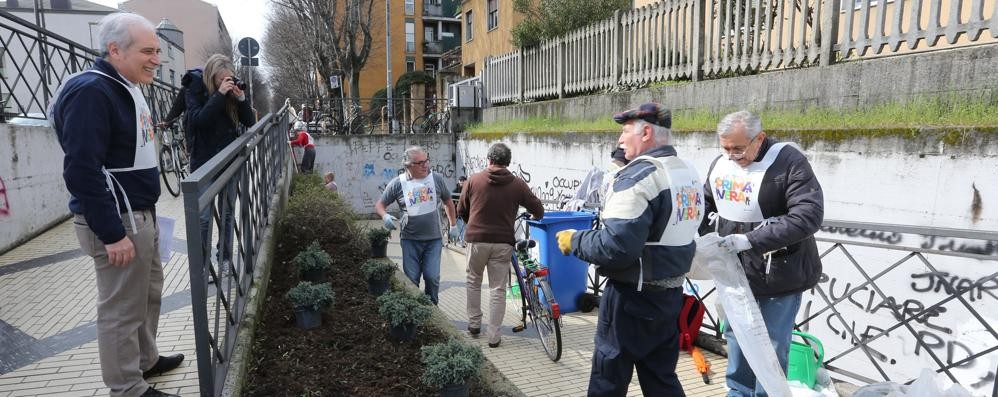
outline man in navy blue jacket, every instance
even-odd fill
[[[159,239],[155,208],[160,192],[153,124],[149,108],[137,84],[150,84],[159,63],[159,42],[152,24],[142,17],[128,13],[115,13],[102,19],[99,29],[99,40],[103,54],[91,69],[69,77],[57,94],[49,113],[64,152],[64,179],[71,196],[69,207],[75,215],[74,224],[82,250],[94,258],[98,293],[97,312],[98,345],[102,376],[112,396],[171,396],[151,388],[144,378],[177,368],[183,360],[183,355],[160,356],[155,343],[164,277],[156,243]]]

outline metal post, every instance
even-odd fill
[[[387,102],[387,107],[389,115],[388,130],[389,135],[393,132],[394,122],[394,109],[392,87],[392,68],[391,45],[391,34],[390,13],[390,0],[385,0],[386,12],[386,80]]]
[[[706,23],[705,15],[708,15],[705,10],[706,4],[705,0],[698,0],[694,3],[693,40],[693,56],[691,64],[691,77],[693,81],[699,81],[703,78],[704,50]]]
[[[826,1],[821,22],[820,31],[821,35],[820,42],[820,52],[819,56],[820,62],[820,66],[828,66],[835,62],[835,46],[838,41],[838,29],[840,10],[840,0]],[[852,12],[851,4],[848,12]]]
[[[249,72],[249,95],[250,107],[253,108],[253,72],[252,59],[250,59]]]

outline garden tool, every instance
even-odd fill
[[[698,347],[694,346],[691,351],[691,354],[698,371],[701,373],[703,380],[705,384],[710,384],[709,371],[710,373],[710,364],[706,360],[704,356]]]

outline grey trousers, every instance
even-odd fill
[[[480,328],[482,323],[481,296],[481,286],[484,274],[487,269],[489,284],[490,308],[488,325],[486,331],[489,343],[498,343],[500,339],[500,328],[504,317],[506,304],[505,295],[513,248],[510,244],[498,243],[467,243],[467,277],[466,281],[467,301],[467,312],[469,319],[469,327]]]
[[[97,323],[98,345],[102,377],[112,396],[132,397],[141,395],[149,386],[142,377],[142,372],[154,366],[159,356],[155,341],[159,319],[164,275],[158,252],[158,225],[153,211],[134,211],[136,230],[132,230],[127,214],[123,214],[123,223],[127,234],[135,247],[136,255],[132,262],[124,267],[110,266],[103,242],[93,233],[82,215],[76,215],[74,221],[75,230],[83,252],[94,258],[98,293],[97,306]]]

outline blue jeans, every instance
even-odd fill
[[[769,335],[781,367],[785,373],[787,369],[789,348],[791,342],[794,320],[800,306],[802,293],[783,296],[757,299]],[[728,347],[728,366],[726,375],[728,389],[727,397],[747,397],[752,396],[761,397],[768,396],[761,384],[756,382],[756,377],[749,366],[729,325],[725,331]]]
[[[223,217],[223,225],[219,226],[222,236],[216,246],[218,253],[217,261],[221,262],[227,260],[231,260],[233,245],[233,228],[234,220],[233,216],[236,191],[235,184],[238,181],[232,181],[228,187],[222,189],[214,201],[215,205],[221,206],[223,202],[219,198],[224,196],[227,209],[222,213]],[[200,229],[202,240],[202,245],[205,256],[206,264],[210,259],[210,244],[212,237],[211,221],[214,205],[203,210],[200,215]],[[202,195],[207,187],[201,190]],[[219,266],[219,272],[224,271]]]
[[[440,264],[442,245],[442,239],[424,240],[401,239],[403,262],[403,272],[418,288],[421,275],[425,285],[424,290],[434,304],[438,304],[438,296],[440,281]]]

